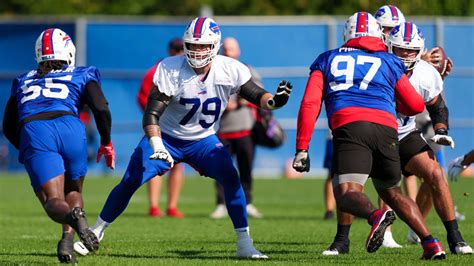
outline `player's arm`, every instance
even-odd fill
[[[271,110],[280,108],[286,104],[288,100],[291,93],[292,87],[291,82],[287,81],[281,81],[278,87],[275,95],[273,95],[258,85],[251,79],[241,86],[239,93],[241,97],[250,102],[263,109]]]
[[[5,137],[9,140],[11,144],[15,146],[15,148],[19,149],[20,142],[19,137],[19,135],[17,131],[18,130],[19,120],[18,110],[16,102],[16,100],[13,96],[11,97],[10,97],[5,108],[4,114],[3,125],[3,129]]]
[[[416,91],[405,74],[403,74],[396,84],[395,89],[395,96],[397,100],[397,111],[405,115],[410,116],[423,112],[424,108],[424,102],[422,98]]]
[[[91,81],[86,84],[85,93],[84,91],[85,100],[87,104],[91,110],[94,116],[95,121],[101,140],[101,144],[98,150],[98,153],[96,161],[98,163],[103,154],[105,159],[106,164],[109,168],[114,169],[115,167],[115,153],[113,145],[111,139],[111,114],[108,105],[108,103],[102,91],[100,84],[95,81]]]
[[[449,111],[442,96],[438,95],[426,104],[426,108],[429,113],[433,126],[435,132],[435,136],[431,140],[439,144],[444,145],[450,146],[454,149],[454,142],[452,138],[448,136],[449,122]]]
[[[143,117],[142,124],[143,128],[151,146],[154,152],[150,157],[150,159],[155,160],[162,160],[166,161],[170,163],[171,167],[173,167],[174,161],[170,154],[165,147],[163,141],[161,137],[161,131],[159,125],[159,121],[160,117],[170,103],[171,97],[159,91],[156,85],[153,85],[150,92],[145,110]]]
[[[317,70],[312,72],[308,80],[298,114],[296,144],[296,152],[293,164],[294,169],[299,172],[308,172],[310,168],[310,161],[308,152],[310,140],[315,127],[316,121],[320,114],[323,95],[323,76],[321,71]]]
[[[89,106],[94,116],[96,124],[101,140],[101,145],[108,145],[111,141],[111,114],[108,105],[108,103],[99,84],[95,81],[91,81],[87,83],[85,91],[85,97],[87,105]]]

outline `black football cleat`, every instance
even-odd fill
[[[341,254],[348,254],[349,252],[350,241],[348,239],[344,241],[339,241],[335,240],[330,246],[329,248],[323,251],[322,255],[327,256],[337,256]]]
[[[92,231],[89,227],[85,214],[82,208],[76,207],[71,212],[71,213],[67,215],[68,224],[75,230],[84,246],[90,251],[94,251],[98,250],[99,246],[99,241],[96,235]]]
[[[57,250],[57,256],[60,262],[63,263],[73,264],[77,263],[77,260],[75,255],[74,252],[72,239],[66,239],[62,238],[58,243]]]

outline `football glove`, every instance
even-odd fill
[[[279,85],[276,93],[273,97],[269,99],[267,103],[271,110],[272,109],[276,109],[280,108],[286,104],[287,103],[292,90],[292,85],[290,81],[288,81],[282,80]]]
[[[447,135],[447,130],[445,129],[438,129],[436,130],[435,131],[435,136],[431,138],[431,142],[432,141],[440,145],[448,146],[452,146],[451,147],[453,150],[455,146],[454,140],[451,137]]]
[[[296,171],[301,172],[309,172],[310,168],[310,160],[309,155],[307,150],[297,150],[293,163],[293,167]]]
[[[115,167],[115,151],[112,142],[108,143],[110,144],[104,145],[102,143],[98,150],[97,156],[96,163],[99,163],[102,155],[104,155],[105,161],[108,168],[114,169]]]
[[[161,138],[157,136],[154,136],[149,139],[149,142],[154,152],[149,158],[151,160],[160,160],[165,161],[169,163],[171,168],[174,166],[174,160],[171,155],[167,150],[165,147]]]

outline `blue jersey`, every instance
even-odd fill
[[[394,89],[397,82],[405,72],[405,67],[401,60],[394,55],[383,51],[378,51],[372,52],[350,47],[343,47],[322,53],[310,67],[311,72],[318,70],[321,71],[324,77],[324,90],[323,94],[328,118],[330,119],[333,113],[341,109],[349,107],[361,107],[381,110],[395,115],[395,104]]]
[[[36,69],[21,75],[14,80],[11,89],[11,95],[17,99],[17,104],[20,121],[29,116],[41,113],[56,111],[63,111],[72,113],[78,115],[80,110],[84,103],[83,93],[87,83],[93,81],[100,83],[100,75],[98,69],[92,66],[86,67],[70,67],[66,67],[60,70],[54,70],[42,77],[36,77]]]

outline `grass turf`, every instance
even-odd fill
[[[322,219],[324,211],[323,196],[323,180],[256,180],[254,184],[254,203],[264,215],[264,219],[250,219],[251,234],[258,249],[270,256],[268,261],[257,261],[239,260],[235,258],[235,235],[229,219],[213,220],[207,217],[214,208],[214,183],[205,178],[190,178],[185,181],[179,207],[186,215],[186,219],[152,218],[147,216],[148,205],[145,186],[137,191],[127,209],[107,230],[98,253],[85,257],[78,256],[81,265],[159,265],[270,264],[286,265],[295,264],[327,265],[332,264],[381,265],[407,265],[427,263],[420,260],[422,249],[418,246],[408,245],[405,239],[408,227],[398,218],[393,227],[394,238],[405,247],[398,249],[382,249],[372,254],[367,253],[363,247],[370,228],[364,219],[356,219],[352,227],[350,254],[336,257],[321,256],[321,252],[332,242],[336,227],[336,220],[326,221]],[[61,234],[61,228],[47,217],[30,187],[28,178],[24,175],[13,176],[4,174],[0,179],[0,265],[11,264],[57,264],[56,246]],[[459,222],[463,236],[470,244],[474,244],[474,178],[463,178],[458,182],[450,184],[454,200],[460,211],[466,215],[466,221]],[[119,180],[115,178],[88,178],[85,183],[85,204],[90,224],[94,223],[108,194]],[[428,219],[428,225],[434,236],[441,240],[444,248],[448,249],[444,227],[433,210]],[[474,257],[452,255],[448,253],[447,260],[436,264],[463,265],[474,265]],[[375,203],[376,196],[369,181],[365,189]],[[165,208],[166,192],[162,191],[161,206]]]

